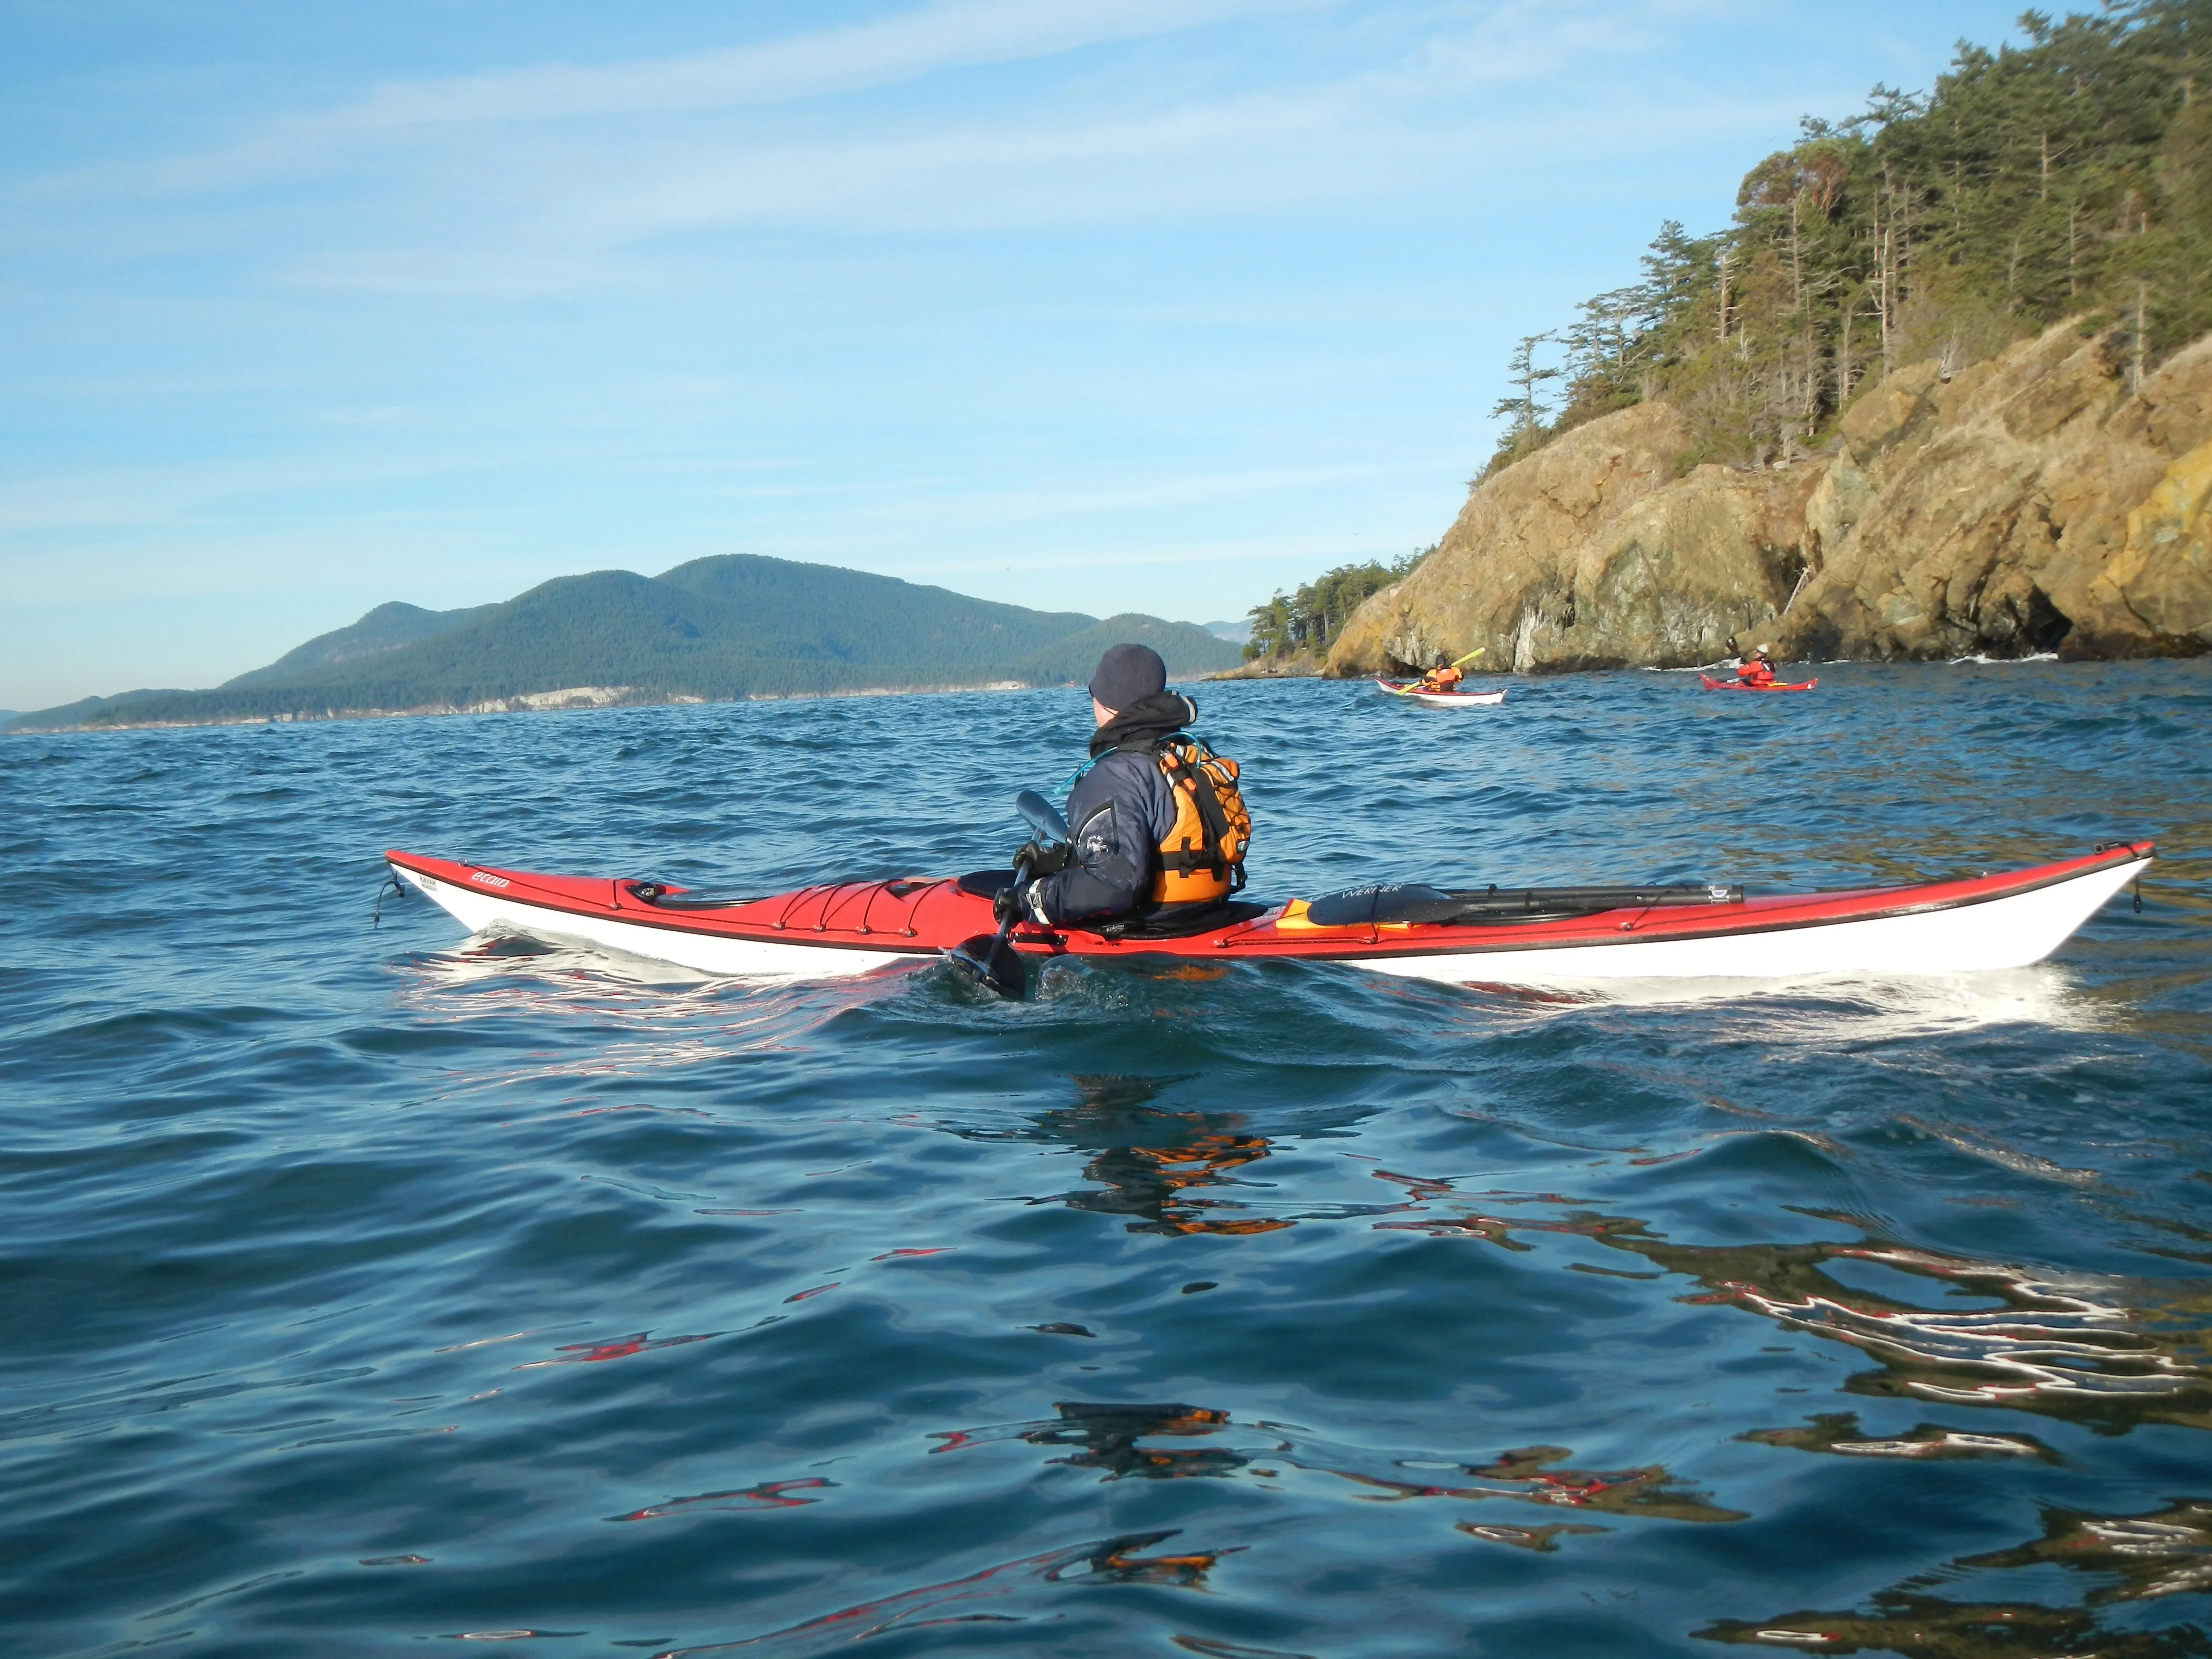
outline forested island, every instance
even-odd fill
[[[1960,46],[1950,70],[1923,95],[1878,86],[1863,113],[1841,122],[1808,118],[1796,141],[1746,173],[1731,223],[1708,235],[1662,225],[1635,282],[1582,301],[1571,322],[1521,339],[1497,413],[1508,424],[1454,526],[1416,568],[1348,566],[1255,611],[1255,668],[1306,653],[1329,672],[1353,674],[1486,647],[1478,666],[1498,671],[1707,663],[1753,636],[1802,655],[1902,659],[2051,652],[2072,657],[2197,654],[2212,642],[2212,0],[2124,0],[2092,15],[2025,15],[2019,46]],[[1372,589],[1347,617],[1342,595]]]
[[[211,690],[138,690],[17,716],[0,729],[10,733],[320,719],[357,715],[448,713],[1082,683],[1107,645],[1127,640],[1153,645],[1181,678],[1234,665],[1238,648],[1194,625],[1131,613],[1103,620],[1077,612],[1047,613],[852,570],[750,556],[694,560],[653,578],[614,570],[553,580],[503,604],[440,612],[394,602]]]

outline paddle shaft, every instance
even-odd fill
[[[1018,898],[1016,904],[1002,922],[994,939],[994,951],[1006,942],[1013,927],[1023,917]],[[1017,861],[1013,868],[1013,879],[1011,884],[1018,892],[1029,873],[1031,863],[1026,857]]]

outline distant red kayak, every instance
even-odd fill
[[[1701,672],[1699,678],[1705,689],[1711,690],[1731,690],[1778,692],[1809,691],[1818,685],[1817,678],[1794,684],[1776,683],[1760,686],[1734,680],[1719,680]]]

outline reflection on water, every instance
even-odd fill
[[[968,1575],[844,1608],[785,1629],[738,1640],[664,1650],[656,1659],[753,1648],[780,1652],[823,1652],[890,1632],[973,1623],[1014,1623],[1053,1618],[1054,1598],[1040,1594],[1054,1588],[1141,1584],[1180,1589],[1198,1589],[1224,1551],[1146,1555],[1142,1553],[1178,1534],[1171,1528],[1089,1542],[1005,1562]]]
[[[800,1041],[840,1014],[880,997],[883,988],[872,983],[839,981],[801,987],[761,987],[615,954],[604,955],[494,935],[462,951],[410,957],[395,1005],[416,1028],[463,1029],[489,1023],[592,1031],[595,1037],[573,1053],[532,1056],[530,1064],[483,1069],[454,1079],[445,1093],[466,1094],[570,1079],[647,1078],[672,1070],[706,1066],[748,1054],[800,1050]]]
[[[2019,1024],[2082,1032],[2106,1028],[2129,1017],[2130,1011],[2091,994],[2063,967],[2045,964],[1917,981],[1824,975],[1747,985],[1743,979],[1662,979],[1613,981],[1585,987],[1547,989],[1479,982],[1467,986],[1482,999],[1459,1014],[1468,1030],[1480,1030],[1499,1013],[1510,1012],[1532,1022],[1569,1018],[1600,1007],[1665,1009],[1726,1008],[1734,1030],[1762,1040],[1819,1048],[1955,1036],[1990,1028]],[[1900,884],[1927,878],[1917,872],[1900,872]]]
[[[1254,1480],[1277,1483],[1286,1468],[1350,1484],[1353,1498],[1371,1501],[1438,1498],[1475,1502],[1503,1498],[1547,1507],[1645,1519],[1708,1522],[1746,1520],[1741,1511],[1723,1508],[1659,1465],[1600,1470],[1574,1467],[1568,1447],[1537,1445],[1507,1450],[1485,1461],[1463,1461],[1423,1453],[1392,1453],[1328,1442],[1294,1425],[1265,1420],[1238,1426],[1225,1410],[1184,1405],[1060,1402],[1051,1419],[937,1432],[933,1455],[1010,1440],[1042,1447],[1076,1447],[1073,1455],[1048,1461],[1072,1468],[1102,1470],[1105,1480],[1225,1478],[1247,1471]],[[1461,1528],[1478,1537],[1549,1552],[1558,1534],[1605,1530],[1584,1524],[1532,1528],[1468,1523]],[[1157,1446],[1139,1443],[1151,1437],[1182,1441],[1218,1437],[1223,1444]]]
[[[1970,1433],[1923,1422],[1902,1435],[1871,1437],[1861,1433],[1856,1413],[1816,1413],[1802,1427],[1748,1431],[1737,1437],[1744,1441],[1841,1455],[1912,1459],[1923,1461],[1999,1457],[2029,1457],[2056,1463],[2057,1455],[2034,1437]]]
[[[1574,1468],[1565,1462],[1574,1455],[1569,1448],[1540,1444],[1502,1452],[1486,1462],[1455,1463],[1431,1458],[1383,1459],[1363,1449],[1288,1438],[1276,1449],[1284,1462],[1310,1471],[1334,1475],[1367,1489],[1359,1495],[1387,1500],[1438,1498],[1468,1500],[1503,1498],[1551,1507],[1639,1518],[1700,1522],[1734,1522],[1748,1518],[1744,1512],[1720,1506],[1659,1465],[1599,1470]],[[1413,1478],[1393,1470],[1453,1470],[1450,1479]]]
[[[1300,1221],[1385,1213],[1405,1207],[1398,1205],[1302,1206],[1289,1213],[1253,1213],[1268,1207],[1267,1185],[1249,1179],[1249,1170],[1273,1151],[1269,1137],[1251,1131],[1243,1115],[1152,1107],[1167,1080],[1115,1075],[1073,1076],[1078,1099],[1072,1106],[1036,1115],[1019,1129],[1004,1130],[947,1126],[951,1133],[975,1140],[1018,1140],[1060,1143],[1092,1152],[1082,1173],[1100,1189],[1071,1191],[1040,1200],[1091,1212],[1133,1217],[1127,1230],[1133,1233],[1253,1235],[1289,1228]]]
[[[1158,1480],[1229,1474],[1251,1462],[1251,1454],[1222,1447],[1149,1447],[1137,1443],[1147,1436],[1183,1438],[1211,1436],[1228,1425],[1228,1413],[1178,1404],[1130,1405],[1059,1402],[1056,1419],[968,1431],[939,1431],[934,1454],[994,1441],[1016,1440],[1039,1446],[1072,1446],[1079,1449],[1072,1455],[1050,1461],[1074,1468],[1101,1469],[1109,1480],[1131,1476]]]
[[[619,1522],[638,1522],[709,1510],[740,1511],[790,1508],[820,1502],[820,1498],[799,1494],[833,1488],[837,1483],[819,1476],[760,1483],[751,1487],[704,1493],[672,1499],[607,1519]]]
[[[2198,1360],[2205,1348],[2212,1289],[2174,1284],[2136,1287],[2133,1308],[2122,1300],[2121,1284],[2077,1274],[2061,1279],[2014,1266],[1878,1242],[1710,1246],[1678,1245],[1655,1235],[1644,1221],[1571,1208],[1558,1218],[1489,1213],[1512,1205],[1561,1205],[1559,1194],[1491,1194],[1487,1210],[1375,1224],[1380,1227],[1478,1239],[1516,1250],[1530,1249],[1516,1232],[1571,1233],[1695,1280],[1705,1289],[1679,1300],[1752,1310],[1790,1329],[1851,1345],[1881,1362],[1882,1370],[1854,1375],[1843,1386],[1858,1395],[1906,1396],[1956,1405],[2011,1407],[2119,1430],[2146,1420],[2212,1428],[2212,1386]],[[1901,1299],[1917,1282],[1935,1301],[1964,1298],[1998,1305],[1977,1309],[1927,1307]],[[1844,1270],[1875,1268],[1890,1291],[1863,1288],[1848,1281]],[[1857,1228],[1856,1218],[1828,1213],[1816,1218]]]
[[[1757,1620],[1723,1620],[1696,1633],[1709,1640],[1840,1653],[1881,1650],[1912,1659],[2019,1659],[2027,1655],[2081,1655],[2086,1659],[2170,1659],[2205,1654],[2212,1646],[2188,1603],[2163,1616],[2177,1620],[2158,1628],[2147,1609],[2117,1624],[2100,1620],[2098,1611],[2212,1588],[2212,1503],[2184,1499],[2148,1515],[2099,1515],[2063,1509],[2045,1511],[2044,1536],[2012,1548],[1958,1559],[1947,1574],[1918,1574],[1871,1595],[1865,1613],[1799,1611]],[[2099,1581],[2073,1606],[1998,1594],[1988,1600],[1955,1599],[1929,1592],[1946,1578],[2052,1567],[2093,1576]],[[2050,1574],[2036,1574],[2037,1590],[2057,1589]]]

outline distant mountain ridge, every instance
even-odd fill
[[[310,676],[320,670],[412,645],[496,609],[489,605],[435,612],[397,600],[378,606],[353,624],[319,636],[290,651],[275,663],[224,681],[222,690],[252,684],[280,684]]]
[[[501,604],[441,612],[392,601],[212,690],[142,690],[16,716],[0,732],[102,729],[413,714],[1080,683],[1106,646],[1125,640],[1151,644],[1183,679],[1235,665],[1237,650],[1198,626],[1133,613],[1101,621],[1081,612],[1042,612],[848,569],[742,554],[697,559],[652,578],[616,570],[555,579]]]

